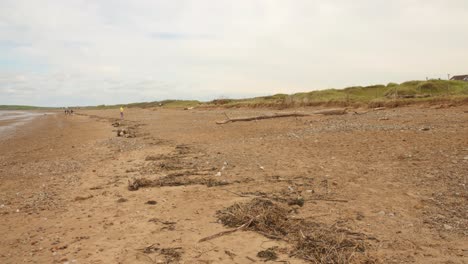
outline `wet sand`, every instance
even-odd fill
[[[230,117],[259,115],[278,111],[265,109],[247,110],[196,110],[127,109],[125,121],[118,127],[113,127],[119,114],[116,110],[84,111],[74,116],[54,115],[40,116],[20,128],[13,137],[0,141],[0,214],[1,220],[0,263],[247,263],[262,262],[257,253],[276,246],[279,261],[287,263],[309,263],[288,253],[293,251],[291,242],[272,239],[253,231],[239,231],[204,242],[198,240],[228,229],[217,220],[216,212],[236,203],[250,201],[256,196],[293,198],[301,195],[306,201],[303,206],[290,205],[291,217],[313,221],[328,226],[336,226],[377,239],[367,241],[368,247],[365,253],[382,263],[465,263],[467,259],[467,238],[468,230],[466,176],[468,165],[468,119],[465,107],[434,109],[426,107],[409,107],[370,112],[362,115],[322,116],[278,119],[218,125],[214,121],[225,119],[225,111]],[[159,181],[160,185],[129,191],[128,182],[140,178]],[[135,138],[116,137],[117,128],[124,128],[135,133]],[[210,185],[214,182],[223,182],[228,185]],[[298,109],[309,112],[315,109]]]
[[[17,128],[22,125],[26,124],[34,119],[43,115],[56,114],[52,112],[28,111],[10,111],[0,110],[0,139],[5,137],[14,135]]]

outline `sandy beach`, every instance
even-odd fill
[[[38,117],[49,114],[54,114],[51,112],[27,111],[16,111],[8,110],[10,111],[0,110],[0,138],[5,138],[9,136],[13,136],[18,127],[27,123]]]
[[[311,263],[292,234],[262,232],[258,219],[250,219],[246,225],[228,226],[218,212],[237,204],[244,205],[261,198],[286,209],[286,222],[315,228],[297,230],[297,236],[305,241],[310,240],[316,228],[341,237],[341,241],[363,245],[348,255],[349,262],[386,263],[468,263],[468,193],[466,188],[468,165],[468,110],[466,106],[441,108],[413,106],[376,111],[360,110],[337,116],[312,115],[216,125],[216,121],[231,117],[252,116],[280,112],[268,109],[203,109],[183,110],[130,108],[125,113],[126,119],[117,126],[119,110],[99,110],[77,111],[76,115],[53,114],[41,115],[15,130],[14,135],[0,140],[0,263],[253,263],[265,261],[264,251],[274,252],[275,257],[268,260],[272,263]],[[129,131],[129,137],[117,137],[117,129]],[[318,109],[306,108],[297,111],[312,112]],[[233,231],[209,237],[227,230]]]

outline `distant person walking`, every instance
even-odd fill
[[[124,109],[122,105],[120,108],[120,117],[122,121],[124,118]]]

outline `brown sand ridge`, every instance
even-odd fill
[[[466,106],[437,109],[419,106],[356,113],[302,116],[216,125],[228,115],[232,118],[270,115],[281,111],[262,109],[212,109],[208,110],[128,109],[125,122],[118,123],[118,110],[87,110],[73,116],[55,115],[42,116],[21,127],[13,137],[0,141],[0,263],[254,263],[258,262],[281,263],[468,263],[468,193],[466,188],[468,167],[468,115]],[[296,111],[310,113],[319,109],[305,108]]]

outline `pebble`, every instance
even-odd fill
[[[449,230],[453,229],[453,227],[447,224],[444,224],[444,228],[445,230]]]

